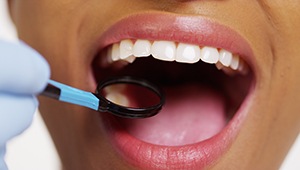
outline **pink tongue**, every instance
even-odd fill
[[[226,125],[225,104],[224,100],[218,93],[207,87],[196,85],[182,85],[178,87],[170,88],[166,91],[166,103],[161,112],[157,115],[151,118],[143,119],[123,119],[124,126],[130,134],[143,141],[155,144],[161,145],[174,146],[190,144],[205,140],[217,134]]]

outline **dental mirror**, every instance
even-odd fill
[[[153,116],[157,114],[161,109],[165,101],[165,98],[161,90],[156,86],[150,82],[143,79],[135,78],[127,76],[122,77],[117,77],[108,79],[99,83],[96,92],[94,93],[83,91],[67,85],[51,80],[45,89],[41,94],[44,96],[50,97],[60,101],[66,102],[86,107],[96,110],[100,112],[108,112],[120,117],[129,118],[145,118]]]

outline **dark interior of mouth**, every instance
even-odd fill
[[[160,113],[154,117],[143,119],[128,119],[116,117],[115,118],[123,129],[127,131],[133,136],[143,141],[157,145],[174,146],[180,146],[199,142],[207,139],[217,134],[225,127],[235,114],[248,94],[254,81],[252,70],[247,76],[238,74],[234,76],[230,76],[219,70],[214,65],[201,62],[190,64],[173,62],[169,62],[157,60],[150,57],[138,58],[131,64],[120,67],[124,63],[114,63],[110,66],[105,68],[99,67],[98,61],[94,62],[93,68],[95,76],[95,81],[99,82],[104,79],[116,76],[133,76],[142,78],[154,83],[161,87],[166,95],[166,103]]]

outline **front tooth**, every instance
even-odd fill
[[[237,70],[243,74],[247,74],[249,70],[246,64],[242,61],[238,55],[234,55],[230,52],[226,50],[222,49],[218,52],[217,48],[207,47],[203,47],[201,50],[200,47],[196,45],[187,44],[183,43],[179,43],[176,49],[176,42],[166,41],[154,41],[152,46],[150,40],[137,40],[134,44],[131,40],[127,39],[120,42],[121,43],[116,43],[109,47],[107,53],[107,63],[111,63],[117,61],[121,59],[130,63],[134,62],[137,57],[146,57],[152,54],[153,57],[160,60],[169,61],[174,61],[186,63],[197,63],[200,59],[206,63],[215,64],[218,69],[222,69],[227,72],[224,66],[232,69],[233,70]]]
[[[200,59],[200,50],[199,46],[186,44],[182,43],[179,43],[177,48],[176,55],[176,60],[177,62],[190,63],[195,63],[199,61]]]
[[[165,41],[154,41],[154,42],[151,47],[151,53],[153,57],[160,60],[169,61],[174,61],[175,59],[176,46],[175,42]]]
[[[219,58],[219,53],[217,49],[216,48],[208,47],[204,47],[203,49],[202,47],[200,58],[201,56],[201,60],[207,63],[214,64],[218,62]]]
[[[132,55],[133,45],[132,41],[127,39],[128,40],[122,40],[120,43],[120,57],[121,59],[125,59],[130,56]]]
[[[111,57],[112,61],[116,61],[120,59],[120,47],[118,43],[114,43],[116,44],[113,44],[111,53]]]
[[[234,70],[237,70],[239,66],[239,57],[237,55],[233,55],[232,62],[231,60],[230,68]]]
[[[229,67],[231,63],[232,57],[232,53],[226,50],[222,49],[221,51],[220,49],[220,56],[219,60],[224,66]]]
[[[133,48],[133,55],[136,57],[145,57],[150,56],[151,52],[150,54],[151,46],[151,42],[147,40],[137,40],[134,45]]]

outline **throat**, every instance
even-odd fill
[[[146,142],[158,145],[173,146],[179,146],[196,143],[207,139],[217,134],[223,129],[227,122],[226,110],[224,97],[215,90],[203,85],[192,83],[194,84],[188,84],[172,87],[165,88],[166,98],[166,103],[165,105],[159,114],[153,117],[145,119],[123,119],[119,118],[119,123],[133,136],[145,142]]]

